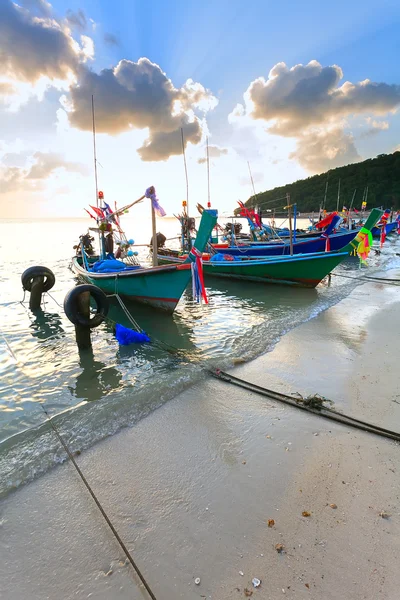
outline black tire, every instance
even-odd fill
[[[109,303],[107,297],[103,291],[95,286],[90,284],[83,284],[75,287],[67,294],[64,300],[64,310],[67,317],[74,325],[79,325],[90,328],[94,328],[100,325],[104,320],[108,313],[109,307]],[[97,308],[94,317],[89,318],[81,314],[78,307],[78,297],[84,292],[90,292],[91,297],[95,300]]]
[[[54,286],[55,282],[55,277],[53,273],[49,268],[42,266],[34,266],[25,270],[22,275],[21,278],[23,289],[30,292],[32,288],[33,279],[40,276],[44,276],[43,292],[47,292]]]

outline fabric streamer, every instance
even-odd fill
[[[361,262],[365,263],[367,259],[371,249],[373,241],[372,237],[372,233],[368,230],[366,228],[362,227],[360,231],[356,237],[356,242],[359,242],[356,250],[358,255],[360,258]]]
[[[159,217],[163,217],[167,215],[165,211],[161,206],[156,196],[156,192],[154,186],[152,186],[147,189],[146,188],[145,197],[151,199],[152,205],[154,210]]]
[[[328,234],[325,233],[327,232],[323,232],[321,235],[321,237],[325,238],[326,242],[325,247],[325,252],[329,252],[330,250],[330,238]]]
[[[151,341],[147,334],[143,332],[138,332],[131,329],[127,328],[122,325],[117,323],[115,329],[115,336],[120,345],[124,346],[129,345],[133,343],[147,343]]]
[[[323,228],[328,226],[337,215],[338,217],[338,212],[335,211],[330,214],[325,218],[320,221],[315,225],[316,229],[323,229]]]
[[[386,238],[386,224],[384,223],[381,228],[380,245],[381,249],[382,248],[385,242]]]
[[[189,253],[189,257],[191,261],[192,281],[193,296],[199,304],[203,299],[206,304],[208,304],[208,300],[204,283],[203,268],[203,263],[201,254],[194,246]]]

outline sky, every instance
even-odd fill
[[[96,202],[94,170],[91,100],[94,96],[98,176],[98,185],[109,204],[121,206],[141,197],[148,186],[154,185],[160,202],[169,215],[178,211],[187,195],[181,136],[183,130],[188,176],[189,206],[208,203],[206,148],[208,138],[211,204],[223,213],[232,213],[239,200],[246,200],[253,192],[249,171],[250,167],[256,191],[262,191],[334,168],[400,149],[400,35],[400,3],[396,0],[371,0],[324,3],[315,0],[275,2],[256,0],[248,4],[235,0],[217,0],[200,3],[176,1],[68,0],[0,0],[0,200],[2,217],[27,217],[84,216],[83,208]],[[138,214],[149,209],[141,203]]]

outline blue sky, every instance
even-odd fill
[[[8,11],[0,24],[0,49],[10,60],[0,73],[0,85],[11,85],[15,91],[0,103],[0,169],[7,184],[1,196],[10,213],[28,205],[43,214],[78,214],[92,183],[90,147],[86,100],[95,84],[99,117],[99,161],[104,163],[103,182],[121,202],[137,184],[138,196],[149,178],[159,181],[167,210],[172,212],[185,193],[182,165],[175,146],[178,119],[187,127],[187,155],[194,199],[204,203],[206,185],[203,161],[206,134],[213,148],[212,185],[216,203],[223,210],[233,209],[238,198],[245,200],[251,192],[247,175],[247,159],[251,162],[257,189],[266,189],[337,166],[395,150],[400,141],[400,72],[397,61],[400,54],[400,5],[398,0],[353,2],[275,2],[224,0],[200,3],[91,0],[54,0],[51,5],[44,0],[20,0],[22,8],[3,0]],[[9,40],[19,32],[28,43],[26,57],[42,56],[35,65],[18,54]],[[58,45],[43,51],[44,35],[36,35],[39,27],[54,27]],[[162,71],[173,84],[167,96],[160,91],[165,83],[153,83],[153,76],[160,79]],[[119,61],[130,61],[122,79],[117,73]],[[149,78],[143,91],[137,87],[145,69]],[[111,80],[91,78],[108,68]],[[154,114],[145,107],[156,95]],[[188,78],[200,85],[195,89],[185,87]],[[143,56],[151,62],[136,66]],[[173,115],[179,98],[178,118]],[[40,163],[41,170],[31,168]]]

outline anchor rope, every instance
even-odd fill
[[[52,418],[45,407],[43,403],[39,403],[45,415],[47,420],[58,440],[62,446],[68,457],[91,496],[110,529],[139,578],[146,590],[151,600],[157,600],[149,584],[138,566],[131,553],[123,541],[96,495],[76,461],[65,440],[59,431]],[[24,364],[17,357],[14,351],[5,336],[1,334],[11,355],[14,359],[17,365]]]

